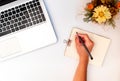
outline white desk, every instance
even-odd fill
[[[55,30],[57,34],[59,40],[58,43],[55,44],[51,46],[44,48],[40,50],[37,50],[33,52],[20,56],[16,58],[11,59],[4,62],[0,63],[0,81],[72,81],[78,62],[78,61],[75,60],[67,57],[64,57],[64,54],[65,44],[63,44],[63,40],[68,38],[72,27],[77,26],[83,29],[102,35],[108,37],[112,40],[109,51],[108,52],[106,55],[103,65],[104,66],[100,68],[90,65],[89,64],[88,71],[88,81],[120,81],[120,52],[119,47],[120,49],[120,42],[119,44],[120,38],[120,27],[119,27],[114,30],[111,28],[108,29],[108,30],[97,25],[91,24],[93,23],[88,23],[88,24],[82,21],[82,19],[78,18],[76,18],[79,10],[84,4],[85,6],[85,0],[45,0],[47,6],[53,22]]]

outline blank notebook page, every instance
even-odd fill
[[[102,66],[103,61],[109,47],[110,41],[111,40],[107,38],[96,34],[85,31],[78,28],[73,28],[69,39],[72,41],[70,45],[66,47],[65,52],[65,56],[71,57],[77,59],[79,59],[76,48],[75,43],[75,38],[76,32],[85,34],[89,34],[88,35],[93,42],[94,42],[94,46],[92,52],[91,53],[93,57],[93,60],[91,60],[90,58],[89,63],[94,65],[97,66]]]

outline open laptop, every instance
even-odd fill
[[[44,4],[43,0],[0,0],[0,60],[2,60],[13,57],[29,52],[33,50],[47,46],[53,44],[57,42],[57,39],[53,28],[48,14]]]

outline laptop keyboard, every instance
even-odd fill
[[[29,2],[15,7],[7,10],[0,13],[0,37],[11,33],[14,32],[18,31],[22,29],[24,29],[28,27],[30,27],[37,24],[42,23],[46,21],[46,19],[44,15],[43,11],[40,4],[39,0],[34,0]]]

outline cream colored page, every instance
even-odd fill
[[[74,58],[79,59],[76,49],[75,44],[75,38],[76,32],[83,33],[84,33],[88,34],[91,40],[94,41],[95,46],[94,47],[91,53],[94,59],[89,61],[89,63],[94,65],[97,66],[101,66],[103,62],[104,58],[109,46],[110,41],[111,40],[104,37],[91,33],[81,30],[77,28],[73,28],[71,33],[70,38],[72,41],[71,45],[66,47],[65,54],[65,56],[68,56]]]

